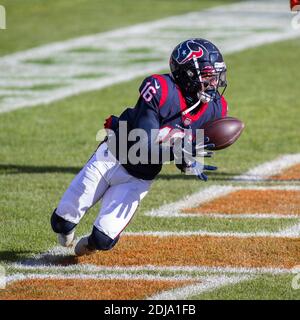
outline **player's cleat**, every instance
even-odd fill
[[[75,231],[72,231],[71,233],[67,235],[60,233],[58,235],[58,241],[60,244],[61,245],[65,247],[70,247],[74,245],[74,243]]]
[[[76,245],[74,250],[76,255],[78,256],[89,255],[97,251],[96,250],[96,249],[91,248],[88,243],[88,236],[81,238]]]

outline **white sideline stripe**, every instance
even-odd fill
[[[216,185],[201,189],[199,191],[176,202],[164,205],[156,209],[143,213],[148,216],[165,217],[190,217],[190,214],[182,213],[181,210],[196,207],[200,205],[239,190],[281,190],[300,191],[300,186],[290,186],[284,185],[264,187],[265,186],[231,186],[233,185],[225,186]],[[282,156],[276,159],[262,164],[250,170],[245,174],[233,177],[233,180],[252,181],[259,181],[267,178],[275,174],[277,174],[294,165],[300,163],[300,153],[296,154],[290,154]],[[200,217],[202,216],[194,213],[193,217]],[[261,216],[257,216],[257,218],[261,218]]]
[[[263,213],[256,213],[248,214],[240,213],[234,214],[212,213],[178,213],[171,216],[174,217],[181,217],[184,215],[185,217],[196,218],[201,218],[205,217],[206,218],[227,219],[300,219],[300,215],[292,214],[283,214],[267,213],[261,214]]]
[[[49,271],[56,272],[54,271],[61,272],[105,272],[153,272],[153,271],[158,273],[163,272],[183,272],[187,273],[200,272],[207,273],[252,274],[289,274],[294,272],[294,269],[281,268],[259,267],[236,267],[232,266],[222,267],[200,266],[162,266],[150,265],[128,266],[125,267],[121,266],[115,266],[111,267],[105,266],[100,266],[89,264],[69,265],[63,266],[59,265],[44,265],[15,263],[10,265],[10,267],[21,271],[41,271],[45,272]]]
[[[18,273],[7,277],[6,280],[7,283],[11,283],[17,281],[25,280],[42,279],[68,280],[70,279],[81,280],[152,280],[175,281],[197,280],[196,278],[183,276],[181,275],[177,275],[172,277],[168,276],[164,277],[164,276],[142,275],[134,275],[125,273],[123,274],[112,274],[90,275],[82,274],[84,275],[64,274],[35,274],[37,273],[30,274],[26,274]]]
[[[77,94],[102,88],[143,75],[160,71],[167,68],[167,63],[171,50],[180,41],[187,38],[200,36],[215,41],[224,53],[231,53],[277,41],[299,37],[299,33],[291,27],[291,15],[288,7],[284,2],[256,1],[247,1],[239,3],[231,4],[200,11],[140,24],[112,31],[85,36],[46,45],[5,56],[0,58],[0,72],[2,76],[2,83],[8,82],[12,87],[25,88],[24,93],[12,97],[6,94],[0,95],[0,112],[6,112],[25,107],[45,104]],[[39,95],[30,89],[36,78],[40,78],[39,85],[48,84],[54,77],[58,79],[62,87],[38,91]],[[137,53],[131,55],[125,50],[141,48],[147,48],[149,52],[142,55],[146,58],[160,57],[159,61],[138,63]],[[103,49],[107,52],[70,52],[71,50],[83,48],[96,49]],[[99,74],[99,78],[91,79],[82,79],[82,76],[90,73]],[[33,62],[40,59],[54,59],[53,64],[46,64]],[[23,87],[19,85],[22,78],[24,83]],[[222,19],[215,18],[222,15]]]
[[[212,291],[223,286],[236,284],[246,280],[249,280],[253,277],[247,276],[235,276],[231,277],[223,276],[210,276],[206,277],[201,277],[198,279],[203,281],[198,284],[189,285],[184,287],[166,291],[151,296],[146,300],[180,300],[187,299],[190,297],[206,292]]]
[[[300,163],[300,153],[296,154],[291,154],[282,156],[272,161],[264,163],[250,170],[244,174],[233,178],[234,180],[251,181],[259,181],[280,173],[284,170],[287,169],[292,166]]]
[[[157,72],[165,68],[165,64],[156,64],[156,68],[153,66],[145,66],[138,71],[131,71],[129,70],[125,72],[116,76],[107,77],[100,80],[88,81],[81,85],[60,88],[55,90],[53,90],[52,94],[46,90],[42,90],[38,96],[35,92],[29,91],[28,93],[29,99],[24,99],[20,101],[19,99],[12,99],[9,95],[7,99],[8,103],[6,105],[0,102],[0,112],[9,112],[18,109],[27,107],[31,107],[39,105],[46,105],[52,102],[66,98],[77,94],[91,91],[103,88],[119,83],[125,82],[133,79],[139,76],[142,76],[150,72]],[[24,95],[26,95],[26,91],[24,89]],[[36,99],[31,99],[34,97]],[[0,61],[1,64],[1,58]]]
[[[271,238],[300,238],[299,228],[294,229],[290,228],[288,230],[275,232],[243,232],[245,233],[239,232],[210,232],[201,230],[195,231],[189,231],[185,232],[181,231],[177,232],[178,231],[157,231],[135,232],[125,232],[124,235],[133,236],[142,236],[165,237],[182,237],[187,236],[187,237],[191,236],[212,237],[219,237],[250,238],[258,237]]]

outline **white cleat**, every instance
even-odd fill
[[[73,232],[67,235],[60,233],[58,235],[58,241],[60,244],[61,245],[65,247],[70,247],[74,245],[74,243],[75,231],[71,231]]]
[[[88,236],[81,238],[76,245],[74,250],[76,255],[78,256],[89,255],[97,251],[95,250],[97,249],[93,249],[89,247],[88,242]]]

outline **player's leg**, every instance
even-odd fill
[[[128,174],[124,168],[121,166],[112,179],[112,186],[105,192],[100,212],[95,222],[91,235],[83,238],[79,241],[75,248],[75,253],[78,255],[90,254],[96,250],[108,250],[112,249],[119,239],[120,234],[130,222],[139,204],[149,191],[152,181],[148,181],[136,178]],[[113,179],[118,177],[119,179]]]
[[[51,218],[51,225],[54,232],[58,233],[58,241],[64,246],[71,246],[74,239],[74,230],[76,226],[87,211],[89,209],[100,199],[108,187],[108,183],[105,178],[105,174],[112,168],[105,164],[105,161],[99,157],[99,152],[97,157],[95,153],[73,180],[61,199],[57,207],[54,211]],[[103,145],[100,151],[103,151]]]

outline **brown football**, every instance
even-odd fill
[[[228,147],[234,143],[240,136],[243,131],[245,126],[243,122],[236,118],[232,117],[225,117],[207,123],[204,127],[204,136],[209,138],[209,143],[215,144],[215,147],[210,150],[220,150]]]

